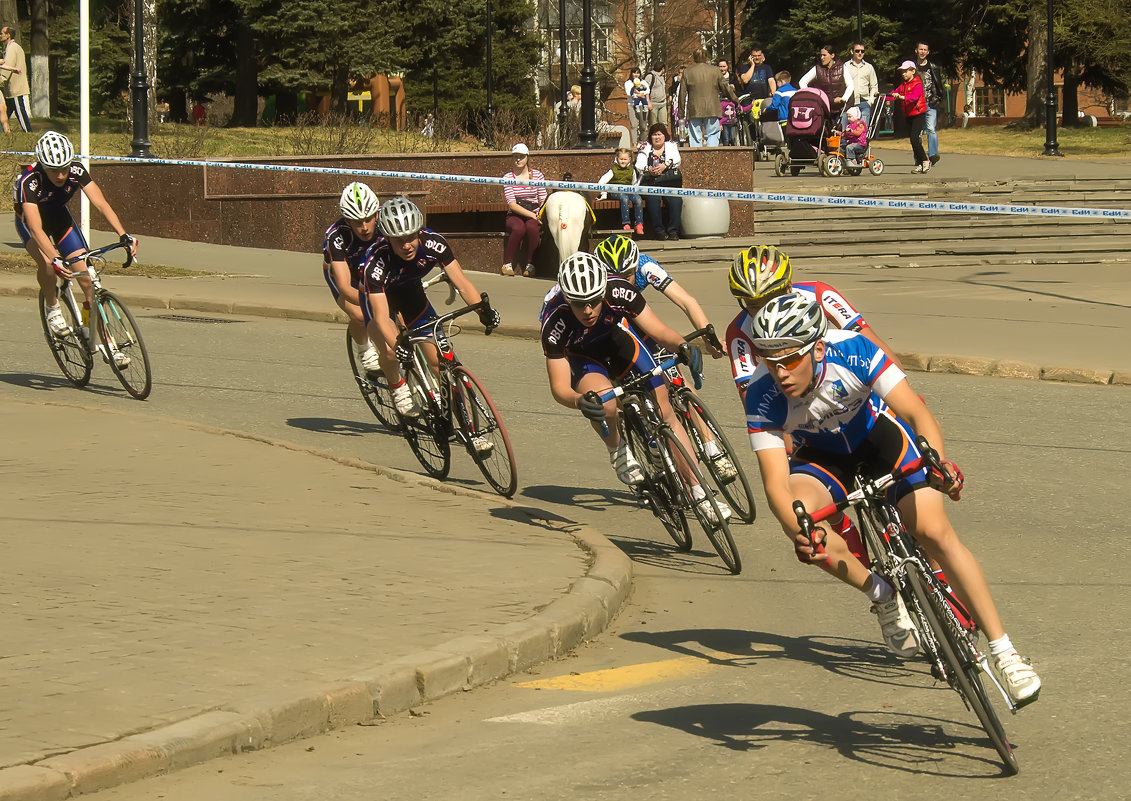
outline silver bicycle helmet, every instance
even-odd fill
[[[35,147],[35,151],[38,162],[45,167],[59,169],[69,166],[73,160],[75,155],[73,145],[65,135],[52,131],[48,131],[40,137]]]
[[[751,328],[755,347],[760,351],[771,351],[803,347],[821,339],[827,331],[827,320],[819,304],[798,293],[789,293],[773,299],[754,315]]]
[[[607,283],[607,274],[605,264],[594,255],[584,252],[578,252],[568,257],[561,263],[558,273],[558,282],[563,296],[570,302],[584,302],[598,299],[604,296]]]
[[[365,183],[355,182],[346,186],[342,193],[340,200],[340,211],[344,219],[356,221],[364,220],[377,215],[381,204],[376,194]]]
[[[387,201],[381,206],[378,218],[378,224],[384,236],[389,237],[404,238],[413,236],[418,233],[424,224],[424,219],[420,210],[413,202],[403,197],[396,197]]]

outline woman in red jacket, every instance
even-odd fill
[[[931,169],[931,164],[923,147],[921,139],[925,129],[927,106],[923,85],[914,62],[907,60],[901,66],[903,81],[892,94],[893,97],[902,101],[904,114],[909,128],[909,136],[916,163],[912,173],[924,173]]]

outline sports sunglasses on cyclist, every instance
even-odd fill
[[[816,343],[814,342],[792,353],[777,357],[767,357],[759,353],[759,357],[766,363],[768,368],[782,367],[788,370],[794,369],[801,364],[805,357],[814,347]]]

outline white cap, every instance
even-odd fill
[[[902,63],[899,69],[901,71],[909,69],[917,69],[915,62],[908,60]]]
[[[527,146],[523,143],[518,143],[512,147],[512,153],[527,155],[529,155],[529,150]]]

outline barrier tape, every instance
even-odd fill
[[[384,178],[504,186],[518,186],[599,193],[612,191],[649,196],[722,199],[729,201],[775,203],[828,207],[849,207],[939,212],[1131,220],[1131,210],[1121,209],[930,201],[828,196],[805,194],[643,186],[630,186],[571,181],[527,181],[497,177],[441,174],[414,172],[213,161],[107,156],[79,156],[84,159],[125,163],[174,165]],[[0,151],[6,155],[28,156],[35,157],[35,153],[19,151]]]

